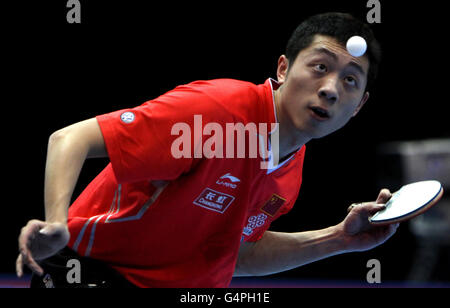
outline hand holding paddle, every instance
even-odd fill
[[[393,235],[401,222],[412,218],[423,213],[432,207],[443,196],[443,189],[441,184],[437,181],[423,181],[406,185],[392,195],[388,189],[381,190],[375,202],[366,202],[358,204],[352,204],[348,209],[348,215],[338,226],[344,235],[345,244],[348,251],[364,251],[375,247],[383,243]]]
[[[363,251],[371,249],[383,243],[394,234],[399,224],[395,224],[387,226],[374,226],[369,222],[369,218],[377,212],[385,208],[385,204],[390,199],[392,195],[389,190],[383,188],[380,192],[375,202],[367,202],[356,204],[352,204],[348,209],[348,216],[337,226],[340,230],[347,251]]]

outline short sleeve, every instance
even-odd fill
[[[243,241],[248,242],[254,242],[258,241],[262,238],[264,234],[270,227],[272,222],[273,222],[277,219],[282,215],[287,214],[292,208],[295,203],[295,199],[290,202],[285,204],[275,216],[272,216],[267,213],[263,212],[258,213],[254,215],[249,216],[247,219],[247,223],[243,231]]]
[[[146,180],[172,180],[189,171],[200,159],[195,158],[194,151],[201,141],[200,136],[195,136],[195,129],[194,122],[195,116],[205,122],[221,119],[226,120],[227,115],[217,102],[215,97],[207,94],[207,90],[201,83],[180,86],[153,100],[146,102],[140,106],[130,109],[124,109],[97,117],[105,142],[114,173],[119,183]]]

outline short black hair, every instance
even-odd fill
[[[293,63],[300,52],[310,46],[314,39],[315,35],[322,35],[332,37],[345,47],[348,39],[356,35],[363,37],[366,41],[368,46],[366,54],[369,60],[369,69],[366,90],[371,89],[378,74],[379,66],[381,59],[381,47],[369,25],[355,18],[351,15],[346,13],[331,12],[315,15],[308,18],[297,27],[289,39],[286,49],[286,56],[290,64]]]

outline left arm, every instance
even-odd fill
[[[292,233],[273,232],[267,231],[260,240],[254,243],[242,243],[235,271],[234,276],[257,276],[268,275],[291,269],[338,254],[355,251],[361,251],[373,248],[383,243],[395,233],[398,224],[386,226],[371,226],[367,218],[382,209],[391,196],[389,190],[382,190],[375,202],[368,202],[352,208],[345,219],[338,225],[320,230]]]
[[[343,249],[343,243],[336,228],[331,227],[321,230],[293,233],[287,233],[266,231],[263,236],[259,241],[252,243],[242,243],[235,271],[234,276],[257,276],[268,275],[288,270],[322,259],[344,252]]]

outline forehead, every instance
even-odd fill
[[[313,40],[310,46],[300,52],[299,57],[303,56],[308,57],[315,55],[319,55],[324,54],[323,50],[329,51],[337,56],[339,62],[346,64],[351,63],[355,63],[362,67],[364,71],[367,74],[369,67],[369,61],[366,53],[363,57],[355,57],[349,54],[345,46],[344,46],[335,39],[331,37],[320,35],[316,35]]]

